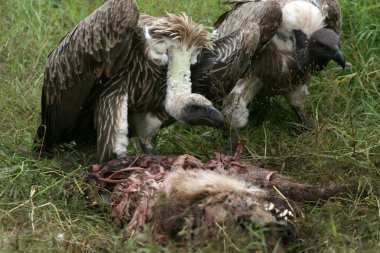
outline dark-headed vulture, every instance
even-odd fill
[[[260,37],[271,36],[270,40],[263,48],[256,59],[252,60],[249,68],[235,86],[225,100],[226,105],[223,110],[224,115],[230,119],[233,128],[240,128],[247,124],[249,113],[246,105],[256,96],[285,95],[292,108],[307,127],[312,126],[304,111],[304,105],[308,97],[308,86],[312,76],[323,70],[331,59],[344,68],[345,60],[340,48],[339,32],[341,25],[341,17],[340,6],[336,0],[297,0],[257,1],[229,0],[225,2],[236,4],[233,8],[221,16],[216,24],[219,38],[229,35],[238,29],[243,29],[250,26],[252,22],[257,22],[257,17],[263,17],[258,23],[261,31]],[[279,14],[282,20],[279,24],[276,18],[272,21],[272,17],[278,17]],[[274,34],[268,34],[265,30],[275,30]]]
[[[77,139],[85,139],[96,130],[97,158],[101,160],[109,159],[114,155],[121,157],[126,155],[128,140],[128,130],[131,119],[130,114],[135,114],[135,120],[139,119],[138,114],[151,115],[155,118],[162,119],[162,115],[168,115],[181,122],[193,125],[205,125],[219,127],[223,126],[223,115],[213,107],[211,102],[202,95],[191,93],[190,65],[195,63],[202,48],[212,48],[208,33],[202,26],[194,23],[184,14],[178,16],[169,14],[161,18],[151,17],[140,13],[134,0],[110,0],[96,10],[72,29],[49,55],[45,69],[41,103],[42,107],[42,121],[37,131],[41,150],[49,151],[60,143]]]

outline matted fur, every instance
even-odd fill
[[[149,26],[148,30],[152,38],[154,44],[165,42],[165,39],[169,39],[179,43],[182,46],[189,50],[195,48],[200,48],[204,47],[212,49],[211,35],[204,29],[203,25],[192,22],[191,18],[184,13],[177,15],[167,13],[164,17],[160,18],[150,26]]]
[[[168,192],[169,199],[174,200],[185,205],[190,205],[195,201],[204,198],[206,198],[208,202],[213,202],[224,198],[231,193],[246,193],[261,197],[265,196],[267,192],[257,187],[240,180],[209,170],[188,170],[178,169],[171,174],[165,181],[164,185],[170,185],[170,188],[165,190]]]

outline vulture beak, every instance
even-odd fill
[[[189,106],[185,106],[182,110],[182,121],[188,124],[193,125],[204,125],[217,128],[223,128],[224,126],[224,119],[222,113],[220,112],[212,106],[198,105],[187,105]]]
[[[343,55],[338,46],[334,46],[333,50],[333,54],[332,59],[333,60],[337,63],[344,69],[345,69],[345,59]]]

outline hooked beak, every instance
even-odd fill
[[[218,111],[218,110],[211,106],[187,105],[183,110],[182,117],[182,121],[188,124],[193,125],[203,125],[218,128],[223,128],[224,126],[224,119],[222,113]]]
[[[334,48],[334,52],[332,57],[332,61],[333,60],[340,65],[343,69],[344,71],[345,67],[345,59],[343,55],[338,46],[335,46]]]

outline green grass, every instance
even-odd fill
[[[274,98],[268,101],[264,121],[256,120],[256,114],[252,114],[252,124],[240,133],[241,137],[248,140],[247,149],[243,155],[245,160],[273,168],[300,181],[318,184],[356,182],[369,191],[367,196],[334,199],[323,203],[299,203],[306,219],[299,220],[300,238],[296,246],[298,251],[313,252],[380,252],[380,33],[380,5],[377,0],[340,0],[344,16],[341,37],[344,54],[352,66],[343,71],[331,63],[326,71],[314,78],[311,87],[311,98],[306,111],[314,117],[317,128],[312,132],[297,133],[301,127],[282,98]],[[39,119],[39,104],[43,73],[46,57],[67,31],[104,1],[76,0],[0,0],[0,211],[0,251],[57,252],[129,252],[178,252],[176,245],[159,246],[152,240],[142,246],[133,240],[121,242],[119,224],[98,209],[90,208],[84,199],[85,192],[89,190],[82,178],[93,158],[91,153],[82,153],[75,150],[64,151],[55,159],[39,159],[31,150],[32,142]],[[211,158],[214,151],[222,151],[226,141],[220,131],[202,127],[194,128],[177,125],[161,131],[159,139],[158,152],[180,154],[186,152],[205,160]],[[163,15],[165,11],[177,13],[184,10],[195,19],[209,26],[226,7],[220,6],[219,1],[187,0],[165,0],[161,1],[141,0],[139,4],[141,11],[155,15]],[[235,240],[222,234],[218,238],[220,242],[210,243],[203,252],[234,251]],[[135,141],[130,144],[130,153],[141,152]],[[66,239],[63,243],[56,238],[62,232]],[[251,232],[252,243],[261,236]]]

